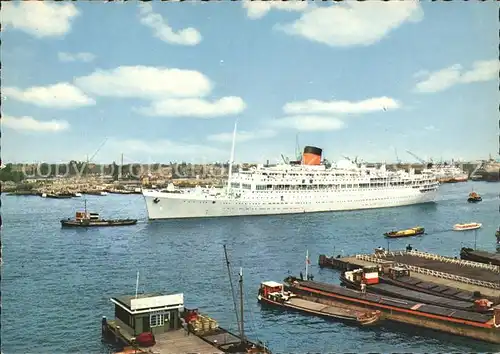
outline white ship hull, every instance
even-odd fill
[[[306,194],[283,193],[277,192],[272,195],[266,194],[265,201],[249,193],[238,198],[230,196],[213,196],[205,194],[185,193],[171,193],[143,190],[149,220],[188,218],[257,215],[271,215],[353,210],[394,207],[417,204],[434,202],[437,194],[437,189],[423,192],[416,188],[401,187],[403,188],[381,188],[359,191],[310,191]]]

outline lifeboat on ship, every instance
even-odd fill
[[[409,237],[414,236],[421,235],[425,233],[425,228],[423,227],[418,226],[409,229],[396,231],[392,231],[384,233],[384,236],[390,238]]]
[[[478,194],[475,192],[471,192],[468,197],[467,201],[470,203],[476,203],[482,201],[482,197]]]
[[[464,231],[478,229],[482,227],[482,224],[480,223],[473,222],[471,223],[456,224],[453,226],[453,230],[456,231]]]

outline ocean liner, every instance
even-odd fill
[[[231,216],[288,214],[301,213],[352,210],[391,207],[434,202],[439,186],[436,176],[430,173],[415,174],[413,170],[407,171],[387,171],[384,164],[378,168],[372,168],[346,161],[328,166],[322,161],[322,149],[311,146],[305,147],[300,161],[294,161],[271,166],[258,165],[245,171],[232,172],[232,163],[234,155],[234,141],[233,143],[227,187],[223,189],[210,188],[206,189],[199,187],[188,190],[143,190],[149,220],[164,219]]]

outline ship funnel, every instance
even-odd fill
[[[306,146],[303,151],[303,155],[302,164],[307,165],[320,165],[321,161],[322,153],[322,149],[320,148],[315,147],[311,146]]]

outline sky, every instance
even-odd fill
[[[281,154],[293,159],[297,146],[319,146],[328,160],[335,161],[347,156],[376,162],[417,162],[406,150],[422,158],[472,160],[498,156],[499,116],[498,4],[494,2],[415,2],[410,0],[382,2],[369,0],[364,2],[282,2],[278,1],[202,2],[6,2],[2,4],[2,162],[60,162],[90,159],[95,163],[119,161],[123,153],[125,163],[181,162],[205,163],[230,160],[233,131],[236,122],[235,162],[279,162]]]

